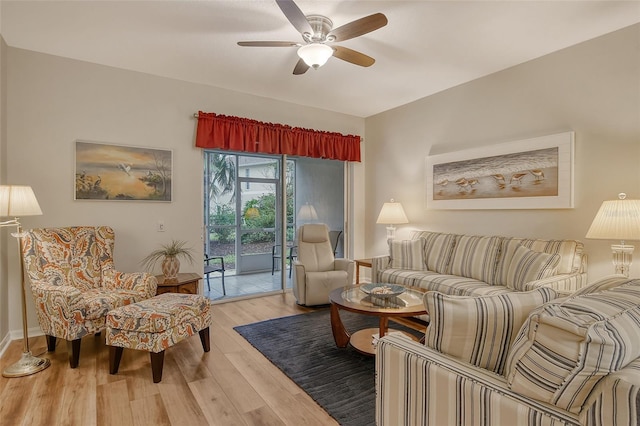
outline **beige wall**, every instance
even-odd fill
[[[412,228],[486,235],[490,234],[548,238],[568,238],[582,240],[589,255],[589,281],[612,273],[610,241],[586,240],[585,235],[602,201],[615,198],[622,190],[631,198],[640,198],[640,25],[636,25],[468,83],[366,119],[366,244],[368,256],[385,253],[385,226],[374,224],[382,203],[393,197],[402,203],[411,223],[398,229],[398,238],[408,238]],[[563,210],[428,210],[425,199],[425,158],[430,155],[568,131],[575,130],[575,208]],[[640,277],[640,242],[636,242],[635,262],[632,266],[632,276]]]
[[[116,268],[125,271],[140,270],[139,261],[152,250],[173,238],[187,240],[191,246],[201,251],[203,159],[201,151],[193,146],[196,122],[192,115],[200,110],[349,134],[364,134],[364,119],[225,90],[72,60],[9,47],[3,68],[7,73],[7,128],[6,149],[8,158],[6,183],[32,185],[43,211],[43,216],[23,218],[25,228],[56,226],[109,224],[116,230]],[[173,203],[96,201],[74,201],[74,143],[76,139],[173,150]],[[9,330],[20,331],[21,323],[19,308],[19,296],[15,285],[9,287]],[[16,277],[18,265],[17,253],[8,250],[9,282]],[[158,233],[155,225],[159,219],[164,220],[166,232]],[[38,329],[33,309],[30,305],[30,327]],[[201,265],[187,265],[182,270],[201,271]],[[354,166],[355,174],[362,173],[362,164]],[[4,279],[0,285],[0,295],[7,285]],[[6,324],[0,324],[0,330],[6,329]]]

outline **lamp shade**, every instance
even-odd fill
[[[31,186],[7,185],[2,185],[0,188],[0,217],[20,217],[27,216],[42,215],[42,212]]]
[[[307,65],[315,69],[316,69],[325,64],[328,60],[333,54],[333,49],[325,44],[317,43],[313,43],[302,46],[298,49],[297,53],[300,58],[302,58]]]
[[[297,219],[300,221],[308,221],[317,220],[318,216],[316,211],[313,205],[307,203],[303,205],[302,205],[299,210],[297,215]]]
[[[586,235],[586,238],[595,239],[619,240],[623,241],[630,240],[640,240],[640,200],[630,200],[626,199],[626,194],[620,192],[618,200],[608,200],[603,202],[592,223]]]
[[[377,219],[376,223],[381,224],[405,224],[409,222],[401,204],[393,201],[393,198],[390,202],[384,203]]]

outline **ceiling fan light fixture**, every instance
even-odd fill
[[[325,44],[317,43],[313,43],[302,46],[298,49],[297,53],[300,58],[309,66],[315,69],[317,69],[326,63],[328,59],[332,56],[334,52],[332,48]]]

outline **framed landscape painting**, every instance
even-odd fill
[[[574,131],[462,151],[429,156],[426,162],[426,184],[427,208],[436,209],[526,209],[573,208],[573,157]]]
[[[117,145],[84,141],[77,140],[75,148],[75,200],[128,200],[161,201],[170,202],[172,198],[172,151],[158,149]]]

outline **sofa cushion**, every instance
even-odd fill
[[[457,237],[448,273],[454,275],[476,279],[490,284],[494,284],[494,276],[499,246],[500,237],[478,236],[461,235]]]
[[[533,251],[551,254],[557,254],[561,257],[556,270],[556,274],[565,274],[578,272],[581,266],[582,243],[572,240],[549,240],[535,239],[513,238],[504,238],[501,243],[500,251],[501,255],[496,270],[496,284],[501,285],[507,285],[508,273],[508,269],[513,256],[518,247],[523,246],[528,248]]]
[[[525,284],[529,282],[545,278],[555,274],[561,255],[544,253],[533,251],[523,246],[518,246],[515,251],[510,261],[507,276],[507,287],[520,291],[526,291]]]
[[[513,292],[488,296],[452,296],[437,292],[427,292],[424,297],[424,302],[430,317],[430,322],[425,335],[425,344],[434,349],[486,369],[502,374],[507,357],[508,350],[530,312],[534,309],[556,297],[556,292],[549,288],[540,288],[527,292]]]
[[[640,279],[626,280],[619,286],[600,292],[567,297],[547,304],[533,311],[521,329],[510,351],[505,370],[507,380],[511,389],[527,397],[555,405],[573,413],[579,413],[590,392],[600,379],[610,373],[622,369],[640,355],[640,334],[637,329],[640,322]]]
[[[449,295],[464,296],[483,296],[514,292],[504,286],[496,286],[490,285],[482,281],[471,278],[461,277],[453,275],[440,274],[429,271],[413,271],[412,279],[413,285],[424,289],[428,291],[435,291]]]
[[[396,269],[423,270],[425,269],[423,253],[423,243],[419,240],[389,240],[390,267]]]
[[[414,232],[413,239],[421,239],[424,243],[424,256],[426,268],[430,271],[441,273],[445,273],[451,256],[455,241],[455,234],[440,233],[425,231]]]

